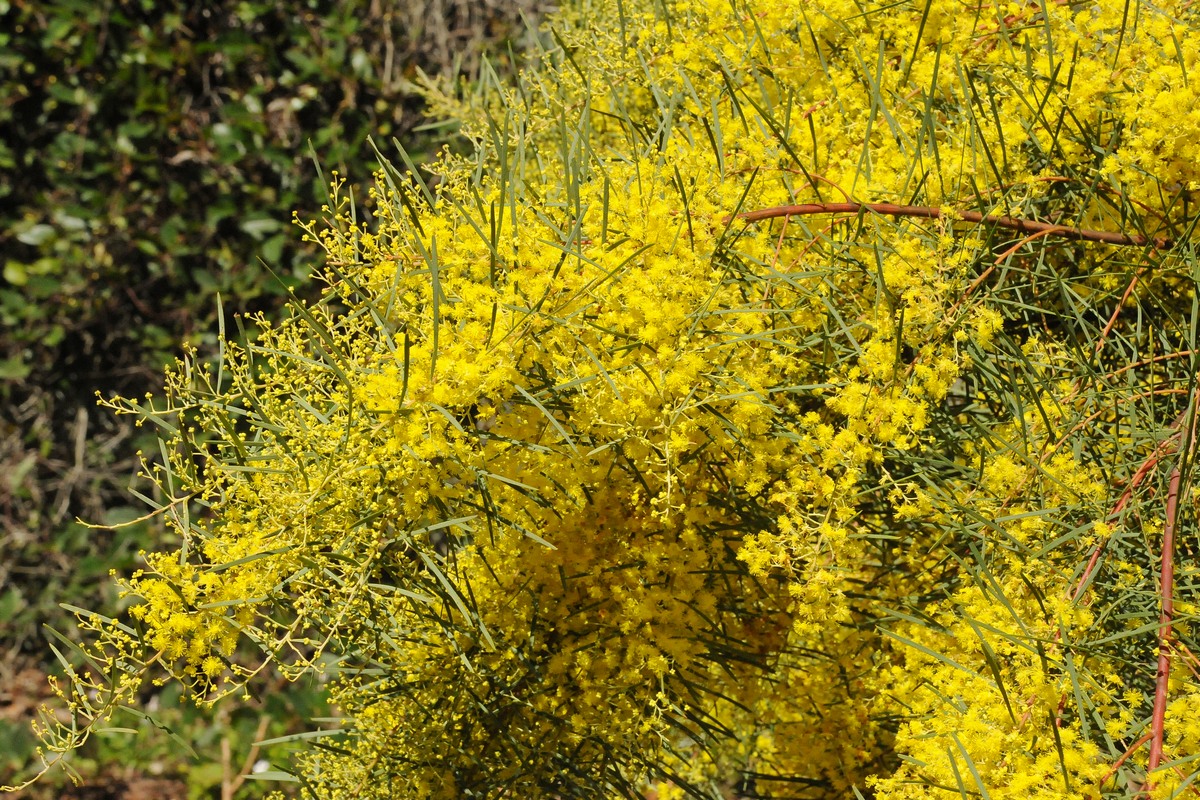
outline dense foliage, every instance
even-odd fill
[[[1166,797],[1191,790],[1199,737],[1192,587],[1200,263],[1189,240],[1200,181],[1200,104],[1188,74],[1200,58],[1200,20],[1190,5],[882,3],[577,0],[555,19],[556,48],[513,84],[487,79],[470,99],[434,98],[463,119],[477,151],[442,159],[435,189],[385,170],[369,191],[379,212],[368,221],[342,181],[307,235],[325,248],[327,292],[243,347],[228,342],[215,364],[186,359],[170,375],[165,399],[117,404],[167,428],[172,463],[156,472],[184,545],[128,579],[129,617],[80,616],[95,637],[87,662],[64,687],[76,721],[44,720],[47,746],[68,749],[136,693],[147,673],[180,680],[202,700],[241,690],[263,665],[329,679],[340,721],[303,739],[295,774],[316,797],[931,797]]]

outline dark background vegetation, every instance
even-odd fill
[[[62,601],[89,608],[111,607],[117,600],[108,572],[135,569],[139,550],[160,547],[163,530],[154,520],[98,530],[75,520],[120,526],[145,513],[130,491],[139,451],[157,452],[153,434],[96,406],[96,395],[140,396],[160,388],[162,367],[188,342],[204,352],[216,342],[218,296],[226,314],[278,310],[291,287],[302,296],[316,291],[306,278],[317,256],[289,220],[316,214],[326,193],[311,158],[360,182],[377,166],[366,137],[385,143],[397,136],[419,161],[453,138],[446,128],[426,128],[412,84],[421,74],[469,76],[486,50],[502,65],[529,34],[521,17],[545,5],[537,0],[208,0],[200,3],[157,0],[0,0],[0,497],[0,782],[11,780],[35,759],[27,724],[46,695],[46,673],[55,669],[42,625],[71,629]],[[200,714],[167,692],[154,699],[159,726],[132,717],[112,724],[149,730],[141,737],[108,736],[77,761],[86,785],[45,784],[39,797],[137,798],[258,796],[257,781],[239,783],[254,740],[292,730],[321,709],[318,691],[303,688],[271,693],[238,708]],[[160,726],[193,743],[199,756],[190,760]]]

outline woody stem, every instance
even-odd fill
[[[1093,241],[1116,245],[1146,246],[1152,245],[1160,249],[1171,248],[1175,242],[1166,238],[1152,238],[1140,235],[1094,230],[1005,216],[994,216],[972,211],[943,211],[940,207],[871,203],[841,202],[837,203],[813,203],[773,207],[742,213],[737,216],[749,222],[774,218],[831,213],[858,213],[864,210],[886,216],[940,219],[990,225],[1029,234],[1046,234],[1073,240]]]

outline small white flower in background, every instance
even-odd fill
[[[259,759],[253,764],[252,771],[255,775],[269,771],[271,766],[269,761],[265,759]]]

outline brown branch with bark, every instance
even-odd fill
[[[1182,449],[1169,481],[1164,523],[1160,570],[1160,624],[1158,634],[1158,661],[1156,673],[1155,693],[1151,718],[1151,735],[1147,772],[1152,774],[1162,764],[1165,730],[1165,716],[1167,711],[1172,648],[1174,608],[1174,553],[1179,514],[1178,504],[1183,470],[1190,467],[1197,445],[1196,415],[1200,410],[1200,388],[1198,386],[1190,408],[1184,412],[1188,417],[1187,446]]]
[[[1170,476],[1162,545],[1160,579],[1161,601],[1158,662],[1156,674],[1156,685],[1151,722],[1151,737],[1147,771],[1152,774],[1161,764],[1163,751],[1165,716],[1167,708],[1170,667],[1172,624],[1174,615],[1173,600],[1174,568],[1174,543],[1181,475],[1180,468],[1177,464]]]
[[[855,214],[866,211],[885,216],[936,219],[990,225],[1027,234],[1051,235],[1073,240],[1088,241],[1127,246],[1152,246],[1158,249],[1170,249],[1175,241],[1165,237],[1152,238],[1137,234],[1095,230],[1019,218],[988,215],[980,212],[946,210],[932,206],[899,205],[890,203],[871,203],[842,202],[838,203],[811,203],[773,207],[740,213],[738,217],[750,223],[768,219],[821,214]]]

